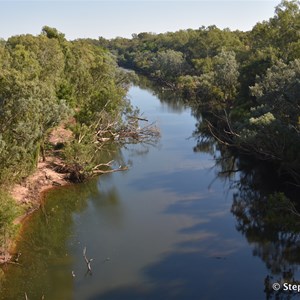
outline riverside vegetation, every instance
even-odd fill
[[[277,174],[284,186],[284,194],[280,188],[270,195],[265,195],[265,200],[280,208],[287,207],[287,216],[291,211],[297,215],[297,209],[289,200],[297,198],[300,181],[300,39],[300,2],[296,0],[287,1],[283,0],[275,9],[275,15],[268,20],[256,24],[250,31],[244,32],[238,30],[220,29],[215,26],[201,27],[195,30],[190,29],[158,34],[146,32],[135,34],[129,39],[119,37],[109,41],[100,37],[98,44],[108,47],[117,57],[120,65],[133,69],[149,77],[163,85],[165,89],[173,90],[182,95],[193,107],[194,113],[200,120],[194,133],[198,143],[195,149],[201,149],[210,152],[216,141],[220,156],[218,160],[222,166],[221,176],[229,175],[242,170],[243,158],[250,156],[253,163],[264,165],[271,172]],[[234,158],[228,163],[228,155]]]
[[[54,28],[45,26],[40,35],[34,36],[30,34],[10,37],[7,41],[0,40],[0,189],[0,255],[6,255],[17,227],[14,220],[27,209],[26,205],[17,205],[9,194],[9,190],[13,184],[21,182],[36,169],[39,160],[46,160],[46,156],[57,156],[59,163],[52,166],[58,171],[67,174],[70,181],[79,182],[92,175],[118,170],[127,169],[122,166],[112,170],[113,162],[103,162],[99,153],[106,146],[105,142],[113,140],[117,143],[134,142],[150,136],[156,137],[159,133],[148,128],[142,129],[138,127],[137,111],[133,110],[125,96],[127,91],[130,76],[118,68],[114,58],[109,51],[94,45],[85,40],[67,41],[62,33]],[[53,146],[48,143],[48,136],[56,125],[68,131],[69,138],[64,141]],[[2,262],[8,261],[4,258]]]
[[[133,34],[132,39],[120,38],[108,40],[101,37],[97,40],[87,39],[70,42],[56,29],[45,27],[39,36],[25,35],[12,37],[0,43],[0,181],[4,187],[8,182],[17,182],[32,172],[37,164],[39,157],[44,157],[48,148],[47,137],[51,129],[62,122],[72,131],[72,137],[59,153],[64,162],[62,171],[68,172],[72,181],[80,181],[91,174],[104,172],[110,164],[99,160],[99,150],[107,139],[117,141],[121,137],[135,139],[137,122],[136,113],[125,98],[129,77],[117,68],[115,57],[120,65],[137,71],[161,83],[165,89],[171,89],[185,97],[193,107],[194,113],[201,119],[194,134],[198,141],[196,148],[209,150],[215,140],[220,154],[219,164],[224,164],[222,172],[227,174],[238,171],[242,164],[241,155],[245,154],[274,170],[283,180],[299,186],[300,176],[299,100],[300,96],[300,1],[282,1],[276,8],[274,17],[256,25],[249,32],[222,30],[214,26],[183,30],[161,34],[147,33]],[[6,191],[1,189],[0,229],[2,245],[12,236],[14,231],[13,221],[20,212]],[[278,203],[297,216],[297,209],[282,192],[268,196],[269,204]],[[229,155],[236,157],[225,166],[224,161]],[[267,204],[266,219],[270,210]],[[129,118],[124,121],[124,112]]]
[[[200,143],[212,138],[217,139],[220,145],[225,145],[252,156],[261,161],[271,162],[280,174],[288,177],[295,182],[300,183],[300,141],[299,136],[300,108],[299,104],[300,94],[300,2],[295,0],[289,1],[284,0],[276,7],[274,16],[267,21],[257,24],[249,32],[222,30],[213,26],[157,34],[145,32],[138,34],[133,34],[132,39],[118,38],[108,41],[100,38],[99,43],[108,47],[117,55],[121,65],[138,71],[156,80],[169,89],[173,89],[187,98],[196,110],[200,110],[204,121],[199,124],[198,133]]]

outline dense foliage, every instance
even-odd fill
[[[205,135],[213,135],[222,143],[233,146],[260,159],[273,161],[278,165],[278,169],[286,172],[299,182],[300,167],[300,139],[299,135],[300,97],[300,74],[299,70],[300,58],[300,2],[296,0],[288,1],[284,0],[275,8],[275,15],[267,21],[255,25],[252,30],[247,32],[224,30],[219,29],[215,26],[201,27],[196,30],[189,29],[161,34],[146,33],[134,34],[132,39],[117,38],[108,42],[101,38],[98,43],[107,45],[118,57],[120,64],[138,71],[157,80],[169,88],[174,89],[181,93],[202,109],[202,114],[206,121],[201,123],[200,132]]]
[[[72,138],[64,147],[63,157],[68,165],[74,169],[77,181],[83,173],[92,171],[99,165],[99,141],[106,138],[108,133],[114,138],[118,135],[114,130],[123,126],[123,113],[132,110],[125,98],[128,79],[118,68],[113,53],[118,59],[120,65],[136,70],[162,83],[166,88],[176,90],[193,103],[195,115],[201,112],[201,121],[196,131],[201,137],[196,148],[210,150],[209,141],[212,136],[222,145],[232,147],[259,159],[271,161],[279,173],[287,174],[300,183],[300,37],[300,2],[296,0],[284,0],[276,7],[274,17],[256,25],[249,32],[222,30],[214,26],[183,30],[161,34],[147,33],[133,34],[132,39],[118,38],[109,41],[104,39],[67,41],[62,33],[46,25],[39,36],[27,35],[14,36],[5,41],[0,39],[0,186],[22,179],[33,171],[40,157],[44,158],[48,134],[52,128],[63,122],[74,132]],[[16,212],[12,200],[2,191],[0,197],[0,239],[9,236],[12,222]]]
[[[15,201],[12,197],[3,191],[0,191],[0,204],[1,202],[0,209],[0,240],[1,250],[4,251],[9,250],[5,248],[8,243],[7,242],[10,238],[15,232],[17,227],[17,225],[12,225],[14,220],[19,214],[21,210],[20,208],[16,206]]]
[[[69,42],[65,39],[63,34],[52,28],[45,26],[40,36],[24,35],[12,37],[0,45],[0,111],[1,115],[0,136],[0,179],[2,183],[7,179],[18,178],[25,176],[35,167],[49,130],[68,117],[72,116],[76,110],[75,116],[78,128],[98,121],[98,113],[104,109],[111,117],[119,115],[123,108],[125,91],[123,84],[118,81],[121,77],[112,56],[104,49],[96,47],[85,41],[79,41]]]
[[[65,157],[70,166],[75,163],[82,164],[86,161],[93,163],[89,155],[94,149],[94,139],[86,139],[94,135],[95,124],[122,120],[122,112],[129,107],[124,97],[126,93],[126,82],[109,51],[95,46],[88,41],[80,40],[71,42],[66,40],[63,34],[52,28],[45,26],[39,36],[27,35],[14,36],[0,43],[0,187],[21,179],[31,173],[35,168],[40,156],[45,159],[45,153],[47,138],[49,131],[62,122],[73,129],[73,138],[65,148]],[[6,197],[0,197],[0,220],[8,226],[12,224],[13,218],[9,217],[15,214],[6,209],[9,200],[12,208],[12,202]],[[0,223],[0,246],[2,235],[3,227]],[[86,137],[83,142],[82,138],[82,131]]]

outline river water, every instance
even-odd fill
[[[209,151],[195,151],[196,140],[191,137],[197,122],[190,108],[173,95],[160,100],[150,87],[132,86],[128,93],[133,105],[138,106],[150,122],[156,122],[161,132],[161,137],[155,145],[128,145],[113,155],[119,160],[130,166],[128,171],[103,175],[84,184],[56,189],[49,192],[42,210],[32,216],[26,224],[18,246],[20,266],[12,264],[7,271],[7,280],[1,288],[1,299],[25,299],[25,292],[29,299],[55,299],[59,300],[78,299],[94,300],[99,299],[115,300],[172,299],[191,300],[195,299],[228,300],[267,299],[276,295],[266,288],[267,280],[272,283],[281,279],[283,272],[291,271],[295,279],[299,278],[299,253],[286,256],[284,251],[298,250],[298,235],[294,233],[293,243],[285,244],[286,238],[279,238],[280,233],[262,229],[253,226],[249,228],[256,220],[245,221],[245,217],[237,204],[239,200],[246,206],[240,186],[231,184],[235,180],[239,181],[241,175],[236,171],[229,181],[226,176],[218,176],[219,169],[216,165],[215,157],[219,150]],[[91,263],[92,274],[88,273],[82,252],[86,246],[86,257],[94,259]],[[251,213],[250,208],[246,214],[250,219]],[[281,293],[281,297],[287,296],[287,293]]]

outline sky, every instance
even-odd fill
[[[132,33],[149,32],[158,33],[190,28],[196,29],[202,26],[215,25],[222,29],[226,28],[244,30],[250,30],[258,22],[268,19],[274,15],[274,8],[281,0],[254,0],[250,1],[244,0],[235,1],[221,0],[214,0],[208,1],[198,0],[190,1],[186,0],[176,1],[169,0],[165,1],[154,0],[150,1],[143,0],[137,1],[117,0],[106,1],[102,0],[94,1],[73,1],[69,0],[63,1],[54,0],[50,1],[41,0],[37,1],[8,1],[0,0],[0,37],[6,39],[13,35],[29,33],[34,35],[39,34],[44,25],[57,28],[61,32],[65,33],[67,39],[86,38],[97,38],[101,36],[106,38],[123,37],[131,37]]]

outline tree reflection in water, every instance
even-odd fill
[[[235,217],[237,230],[242,233],[253,248],[253,255],[258,257],[264,261],[268,272],[265,277],[265,291],[266,299],[290,299],[299,295],[295,292],[281,291],[272,290],[272,284],[276,282],[281,284],[285,282],[297,284],[300,277],[300,218],[292,201],[297,200],[300,189],[286,183],[282,178],[278,178],[276,169],[267,163],[258,162],[246,156],[238,155],[222,145],[217,143],[204,126],[203,119],[214,117],[209,113],[203,115],[203,109],[197,103],[192,109],[192,113],[197,120],[196,129],[193,135],[197,141],[194,151],[214,155],[218,172],[217,177],[230,182],[231,188],[235,190],[231,211]],[[176,111],[177,107],[182,107],[182,99],[175,97],[172,92],[163,90],[156,84],[151,85],[151,81],[141,78],[139,84],[159,97],[161,102],[165,102]],[[181,105],[177,105],[174,99],[178,99]]]
[[[242,233],[253,247],[253,255],[259,257],[264,261],[269,272],[265,279],[265,288],[266,298],[269,299],[273,296],[278,299],[280,292],[273,291],[272,287],[272,283],[277,282],[281,283],[285,282],[296,283],[297,279],[296,276],[299,270],[300,256],[300,223],[300,217],[290,212],[292,208],[290,203],[283,194],[268,195],[264,191],[253,184],[256,180],[256,169],[252,173],[248,174],[241,171],[241,175],[238,192],[234,194],[231,211],[235,215],[237,222],[237,230]],[[290,297],[285,290],[280,297],[282,299]]]
[[[295,202],[299,189],[290,185],[278,178],[275,170],[270,166],[266,164],[256,162],[247,157],[237,156],[221,145],[216,144],[211,137],[199,138],[194,150],[209,153],[217,153],[218,157],[215,157],[218,171],[217,177],[230,181],[230,186],[236,191],[233,196],[231,211],[237,220],[236,229],[244,235],[249,243],[253,248],[253,255],[258,257],[264,261],[268,272],[265,277],[265,290],[266,299],[290,299],[299,295],[294,291],[273,291],[272,284],[276,282],[281,284],[285,283],[299,284],[300,258],[300,220]]]
[[[217,178],[230,182],[230,187],[236,191],[233,196],[231,211],[236,219],[236,229],[244,235],[253,250],[253,256],[259,257],[264,262],[268,272],[265,277],[265,291],[266,299],[290,299],[299,295],[292,291],[276,291],[272,290],[272,284],[276,282],[283,284],[284,282],[297,284],[300,277],[300,218],[297,214],[297,208],[294,204],[300,192],[300,188],[284,182],[283,177],[279,178],[275,167],[270,165],[266,162],[258,162],[247,156],[238,155],[223,145],[217,143],[205,127],[202,119],[214,117],[209,113],[203,114],[203,110],[198,102],[192,108],[192,114],[198,121],[193,136],[197,141],[194,151],[213,155],[216,162]],[[165,91],[156,84],[151,85],[151,81],[141,78],[139,84],[159,98],[161,102],[165,102],[176,111],[182,109],[182,99],[175,97],[171,91]],[[179,106],[174,99],[180,101]]]

